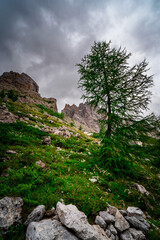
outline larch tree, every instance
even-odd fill
[[[153,77],[147,75],[148,67],[147,69],[148,64],[145,60],[131,67],[130,66],[128,61],[131,57],[131,53],[127,53],[126,49],[121,49],[111,48],[111,42],[108,43],[104,42],[94,42],[93,46],[91,47],[91,51],[87,55],[83,57],[80,64],[77,64],[80,76],[79,85],[83,92],[82,98],[96,108],[96,107],[100,108],[98,112],[102,115],[102,121],[105,122],[106,128],[106,137],[110,137],[114,132],[116,128],[121,126],[124,122],[128,121],[137,120],[141,116],[142,112],[148,108],[148,104],[150,101],[151,93],[149,89],[153,84]]]

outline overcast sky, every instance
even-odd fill
[[[79,76],[75,64],[80,62],[81,58],[88,53],[94,41],[112,41],[112,46],[118,48],[119,46],[126,47],[127,51],[132,53],[131,63],[138,63],[146,58],[149,63],[150,70],[150,74],[154,74],[154,82],[155,86],[151,89],[153,94],[150,109],[160,115],[160,0],[0,0],[0,76],[3,72],[12,70],[20,73],[24,72],[31,76],[38,84],[40,88],[40,92],[43,97],[53,97],[57,99],[59,111],[64,107],[65,103],[72,104],[78,104],[82,101],[80,98],[82,93],[77,87]]]

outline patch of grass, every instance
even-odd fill
[[[46,106],[42,104],[38,104],[35,106],[39,106],[37,107],[41,110],[41,114],[42,113],[46,112],[52,116],[54,116],[63,120],[64,118],[64,113],[61,113],[55,112],[51,109],[46,107]]]

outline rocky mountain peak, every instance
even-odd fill
[[[66,104],[64,109],[62,111],[65,115],[69,117],[71,121],[74,121],[76,126],[80,126],[81,125],[84,130],[91,132],[99,132],[99,128],[100,129],[98,121],[100,118],[99,114],[97,114],[97,110],[93,109],[88,103],[80,103],[79,106],[77,106],[74,104],[72,105]]]
[[[8,88],[11,85],[15,87],[17,89],[15,90],[26,91],[32,91],[38,93],[39,93],[39,87],[37,83],[29,76],[27,74],[23,73],[20,74],[16,72],[11,71],[9,72],[4,72],[0,77],[0,84],[3,85],[8,85]]]

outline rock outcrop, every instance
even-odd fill
[[[62,111],[65,115],[66,116],[70,118],[70,121],[74,121],[76,127],[78,127],[81,125],[84,130],[90,132],[99,132],[100,127],[99,126],[98,119],[100,119],[100,115],[96,113],[98,112],[92,108],[89,104],[85,103],[80,103],[78,107],[75,105],[74,104],[71,106],[67,104],[66,104],[64,109]],[[69,122],[69,119],[67,119],[68,120]]]
[[[13,86],[18,90],[25,92],[26,91],[32,91],[38,93],[39,91],[39,86],[37,84],[31,77],[24,73],[20,74],[16,72],[11,71],[9,72],[4,72],[0,77],[0,85],[11,85],[13,88]]]
[[[56,211],[54,208],[54,217],[48,219],[44,219],[40,221],[32,221],[28,226],[26,234],[26,240],[64,240],[79,240],[77,239],[86,240],[139,240],[146,239],[145,232],[149,230],[150,226],[145,219],[145,216],[141,209],[133,207],[130,207],[126,210],[119,210],[112,206],[108,207],[107,211],[100,211],[98,216],[96,216],[95,221],[95,225],[91,225],[88,221],[86,215],[82,212],[78,210],[76,206],[71,204],[65,205],[64,203],[58,202],[56,207]]]
[[[6,94],[9,90],[12,90],[18,93],[18,97],[17,101],[22,103],[29,104],[42,104],[56,112],[58,111],[57,106],[57,100],[54,98],[42,98],[39,92],[39,87],[37,83],[29,76],[27,74],[23,73],[20,74],[16,72],[11,71],[9,72],[4,72],[0,77],[0,91],[3,90],[4,90]]]

